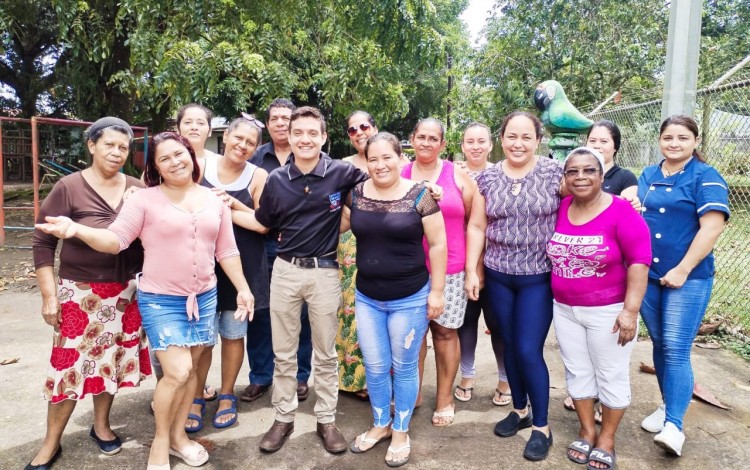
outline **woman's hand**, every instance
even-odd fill
[[[243,321],[247,318],[248,321],[252,321],[254,313],[254,297],[249,289],[238,291],[236,300],[237,304],[237,308],[234,314],[234,318],[237,320]]]
[[[660,285],[671,288],[681,288],[684,284],[689,274],[689,271],[682,268],[679,265],[667,272],[665,276],[660,279]]]
[[[229,195],[224,189],[218,188],[212,188],[212,191],[232,210],[236,200],[236,199]]]
[[[623,309],[617,318],[613,327],[612,333],[620,332],[619,333],[617,344],[624,347],[626,344],[634,339],[637,327],[638,311],[634,312]]]
[[[42,301],[42,307],[41,311],[44,321],[51,326],[55,327],[59,326],[61,318],[60,317],[60,303],[56,294],[51,296],[43,296]]]
[[[477,272],[475,271],[467,271],[465,277],[465,290],[469,299],[473,301],[478,301],[479,293],[482,287],[482,282]]]
[[[441,291],[430,290],[427,300],[427,316],[428,320],[433,320],[439,317],[443,313],[444,307],[444,301],[443,292]]]
[[[72,221],[70,218],[62,216],[57,217],[47,216],[45,219],[47,223],[39,224],[35,224],[35,228],[43,232],[54,236],[61,239],[68,239],[76,236],[78,229],[78,224]]]
[[[438,203],[443,197],[443,188],[436,184],[424,180],[423,185],[429,190],[434,200]]]
[[[638,197],[634,197],[626,195],[621,195],[620,197],[625,200],[629,202],[633,208],[634,209],[640,214],[642,209],[642,205]]]

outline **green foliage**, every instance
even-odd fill
[[[658,85],[663,68],[668,18],[668,8],[663,1],[577,0],[498,0],[494,14],[486,27],[487,43],[463,64],[467,78],[457,92],[457,98],[461,103],[461,122],[476,119],[497,124],[502,116],[515,109],[531,108],[531,95],[537,84],[548,79],[559,80],[573,104],[579,107],[601,101],[616,90],[621,90],[628,100],[638,101],[646,91]]]
[[[334,124],[331,136],[344,141],[343,120],[355,107],[370,111],[381,124],[412,114],[423,116],[443,107],[446,93],[441,78],[445,58],[464,37],[458,15],[465,7],[467,0],[388,0],[355,5],[342,0],[257,2],[248,0],[157,2],[150,0],[52,0],[60,21],[61,35],[75,60],[67,72],[71,82],[80,81],[73,92],[79,108],[100,115],[111,111],[113,99],[120,98],[119,107],[132,111],[136,120],[151,118],[156,131],[176,106],[196,100],[213,108],[216,114],[231,117],[242,111],[262,111],[276,96],[290,97],[298,103],[319,106]]]
[[[20,110],[20,117],[27,118],[37,114],[37,105],[41,100],[45,101],[46,114],[54,114],[60,104],[56,98],[55,86],[58,79],[57,70],[67,59],[61,55],[62,50],[58,42],[57,27],[57,19],[54,12],[47,2],[39,0],[4,0],[0,5],[0,82],[15,91],[15,99],[0,98],[1,110]]]

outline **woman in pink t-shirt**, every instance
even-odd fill
[[[36,228],[61,238],[77,237],[97,251],[114,254],[127,248],[136,238],[140,238],[144,248],[143,270],[138,281],[138,300],[150,345],[155,350],[164,374],[154,393],[154,409],[156,429],[150,452],[148,470],[169,470],[169,455],[175,455],[191,466],[202,466],[208,459],[208,454],[201,444],[188,439],[184,428],[197,382],[196,369],[206,345],[215,342],[214,318],[216,309],[216,277],[214,273],[214,258],[218,261],[238,292],[236,319],[252,318],[254,300],[244,276],[232,228],[231,212],[228,206],[209,189],[198,185],[199,171],[195,154],[188,140],[176,133],[166,132],[155,136],[150,146],[155,154],[146,162],[145,181],[149,188],[138,191],[129,197],[115,221],[106,229],[95,229],[75,223],[66,217],[46,217],[47,224],[37,224]]]
[[[554,299],[553,320],[566,371],[567,386],[581,425],[578,439],[567,448],[567,457],[577,463],[615,468],[614,438],[618,426],[630,401],[629,363],[638,323],[637,317],[645,292],[651,255],[650,236],[646,223],[627,201],[602,191],[604,160],[597,150],[581,147],[571,152],[565,160],[564,173],[565,183],[573,196],[561,200],[555,231],[547,246],[547,255],[553,264],[551,282]],[[598,436],[594,418],[594,402],[597,397],[602,404],[604,418]]]

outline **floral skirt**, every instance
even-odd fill
[[[61,323],[54,333],[50,366],[44,389],[44,397],[53,403],[58,403],[66,399],[82,400],[88,394],[98,395],[103,392],[115,394],[120,387],[136,387],[151,371],[147,340],[142,328],[141,317],[136,299],[136,286],[135,279],[125,283],[110,282],[106,283],[94,283],[78,282],[60,278],[58,296],[61,306]]]
[[[339,275],[342,289],[342,305],[338,312],[339,329],[336,338],[336,347],[339,365],[339,389],[344,391],[353,392],[363,391],[366,387],[366,381],[364,364],[362,352],[359,346],[354,307],[355,302],[356,264],[356,240],[350,230],[340,236],[338,248]]]

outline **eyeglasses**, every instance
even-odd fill
[[[257,126],[259,128],[264,130],[265,126],[262,121],[261,121],[254,116],[254,115],[243,112],[241,112],[241,117],[249,121],[253,124]]]
[[[347,129],[347,132],[349,136],[355,136],[359,130],[366,132],[371,129],[371,125],[367,123],[361,123],[358,127],[356,126],[352,126]]]
[[[564,171],[564,176],[570,178],[577,177],[581,172],[587,176],[591,176],[596,174],[600,171],[594,167],[586,167],[581,169],[569,169]]]

